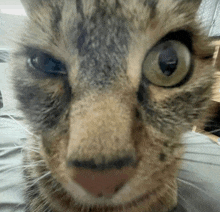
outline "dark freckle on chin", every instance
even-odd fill
[[[163,153],[162,152],[159,156],[159,160],[162,161],[162,162],[166,160],[166,155]]]

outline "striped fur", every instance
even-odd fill
[[[33,168],[29,168],[25,171],[27,212],[80,212],[118,211],[135,212],[167,212],[175,207],[177,203],[177,190],[176,179],[180,165],[180,160],[183,150],[180,140],[183,133],[191,129],[194,124],[203,120],[210,103],[213,70],[211,57],[213,50],[207,38],[200,28],[196,18],[196,14],[200,1],[175,0],[52,0],[45,1],[38,0],[23,0],[29,19],[18,41],[18,45],[12,56],[11,66],[14,72],[14,85],[17,98],[34,135],[28,142],[25,151],[24,164],[33,164]],[[97,164],[107,163],[123,156],[132,158],[136,161],[135,174],[111,199],[105,198],[96,198],[78,186],[74,181],[75,169],[66,165],[67,159],[76,160],[93,161]],[[192,62],[188,78],[179,85],[168,88],[156,86],[146,79],[143,73],[142,65],[146,55],[157,43],[172,39],[179,41],[185,44],[191,52]],[[43,52],[48,54],[65,64],[68,73],[64,76],[55,77],[49,76],[30,66],[30,59],[37,52]]]

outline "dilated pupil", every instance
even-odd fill
[[[46,72],[58,72],[62,70],[62,63],[59,61],[53,58],[52,58],[46,54],[39,54],[41,55],[37,55],[33,58],[32,59],[32,64],[38,69],[42,70]]]
[[[177,67],[178,63],[178,57],[176,51],[171,47],[169,47],[162,50],[159,56],[159,65],[162,72],[167,76],[171,76],[173,74]]]
[[[52,58],[48,58],[48,57],[44,59],[43,64],[45,67],[46,71],[59,71],[60,69],[60,62],[58,61],[56,61]]]

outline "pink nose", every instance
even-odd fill
[[[81,168],[77,168],[76,171],[74,180],[82,186],[83,188],[96,197],[101,197],[103,196],[109,198],[113,196],[126,182],[130,179],[134,172],[134,169],[130,167],[125,167],[125,168],[118,170],[119,169],[114,169],[106,171],[96,171],[88,170]]]

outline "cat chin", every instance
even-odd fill
[[[105,206],[114,207],[132,204],[132,202],[141,197],[146,195],[146,192],[141,194],[136,194],[134,197],[134,193],[131,193],[132,189],[130,188],[129,184],[125,185],[118,193],[114,195],[110,198],[104,197],[100,197],[98,198],[92,195],[84,189],[78,184],[73,181],[69,181],[65,186],[65,188],[69,193],[79,204],[91,206],[92,207],[97,205],[103,207]]]

